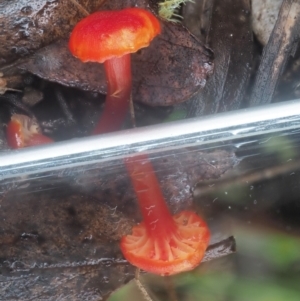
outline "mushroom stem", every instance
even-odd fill
[[[93,134],[99,134],[116,131],[120,129],[128,111],[130,103],[130,98],[132,82],[131,71],[131,63],[130,54],[126,54],[125,56],[112,58],[104,62],[107,84],[107,94],[105,102],[105,106],[101,117],[98,123],[93,132]]]
[[[90,15],[79,22],[72,31],[69,42],[69,48],[72,54],[83,62],[93,62],[104,63],[108,88],[106,102],[103,115],[92,134],[98,134],[110,132],[118,130],[121,126],[127,113],[130,101],[131,85],[130,53],[137,52],[140,48],[148,47],[151,41],[161,32],[161,28],[159,20],[150,12],[144,9],[135,7],[121,10],[98,11]]]
[[[193,212],[187,211],[171,216],[165,201],[153,168],[151,162],[146,154],[142,154],[124,160],[127,170],[129,174],[136,194],[143,218],[143,221],[132,229],[132,234],[122,237],[120,246],[124,256],[130,263],[146,271],[161,275],[170,275],[190,270],[197,266],[202,259],[209,242],[210,233],[206,224],[202,219]]]
[[[138,201],[145,225],[146,230],[149,236],[156,237],[159,241],[167,235],[172,235],[176,230],[175,224],[171,214],[170,213],[164,198],[152,165],[147,155],[146,154],[142,154],[135,157],[125,159],[125,164],[131,179]]]

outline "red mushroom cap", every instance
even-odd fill
[[[90,61],[102,63],[107,60],[114,57],[120,57],[126,54],[135,52],[144,47],[147,47],[154,37],[161,32],[160,24],[156,17],[146,10],[138,8],[129,8],[124,10],[114,11],[100,11],[92,14],[79,22],[75,27],[71,35],[69,42],[69,48],[72,54],[84,62]]]
[[[54,142],[50,137],[44,136],[41,132],[41,130],[35,120],[25,115],[17,114],[13,114],[11,120],[8,124],[6,130],[7,142],[10,148],[15,149],[31,146],[46,144]]]

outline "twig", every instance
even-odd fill
[[[144,297],[145,300],[148,301],[153,301],[153,299],[152,299],[143,285],[140,280],[140,270],[141,269],[137,268],[135,274],[135,280],[138,288]]]
[[[135,114],[133,102],[132,96],[132,92],[130,95],[130,108],[131,124],[134,129],[136,126]]]
[[[298,0],[284,0],[281,7],[276,23],[268,42],[264,49],[261,61],[257,74],[252,94],[249,102],[250,106],[266,104],[271,102],[280,77],[285,67],[287,60],[296,48],[296,46],[299,41],[299,36],[300,20],[299,16],[300,12],[300,4]]]
[[[171,301],[178,301],[178,300],[175,288],[174,287],[174,283],[173,285],[172,278],[170,277],[165,277],[166,287],[167,285],[167,290],[169,297]]]
[[[214,181],[206,181],[199,184],[195,190],[195,194],[197,198],[201,197],[205,195],[209,194],[214,191],[221,190],[225,190],[234,187],[232,186],[240,185],[245,183],[249,185],[262,180],[266,180],[286,173],[300,169],[300,160],[296,161],[291,161],[290,163],[270,168],[264,169],[254,173],[247,174],[242,176],[238,176],[235,178],[231,178],[227,180],[217,183]],[[210,183],[214,183],[216,185],[210,185]]]
[[[219,258],[225,256],[229,255],[236,252],[236,242],[234,236],[227,237],[228,238],[216,243],[209,246],[206,251],[203,259],[202,262],[204,262]]]

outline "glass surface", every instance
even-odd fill
[[[245,111],[233,113],[240,124],[239,131],[223,139],[201,140],[207,133],[206,123],[215,127],[210,134],[228,130],[229,124],[218,124],[219,118],[230,118],[230,114],[212,116],[202,122],[203,131],[179,143],[172,143],[183,133],[169,132],[160,145],[147,141],[133,152],[148,151],[170,209],[174,213],[186,209],[193,209],[207,221],[212,235],[210,245],[221,242],[233,236],[236,243],[236,251],[232,237],[228,242],[231,246],[215,249],[196,270],[171,277],[162,277],[142,273],[140,279],[144,287],[153,300],[273,300],[299,300],[300,294],[299,284],[300,278],[299,196],[300,192],[299,178],[300,160],[299,156],[300,128],[296,122],[299,111],[288,114],[288,108],[297,102],[285,104],[286,119],[272,123],[278,117],[270,107],[254,109],[256,115],[266,109],[273,114],[270,118],[269,127],[262,126],[260,131],[249,132],[249,125],[242,122]],[[128,150],[124,149],[124,155],[104,156],[105,146],[99,146],[101,157],[78,164],[81,155],[69,165],[64,160],[64,165],[56,157],[58,165],[47,170],[41,165],[30,166],[30,161],[26,162],[30,169],[16,169],[16,176],[6,170],[10,163],[1,161],[0,238],[1,242],[0,257],[1,270],[0,279],[0,296],[7,300],[102,300],[134,278],[135,268],[124,260],[119,248],[120,237],[130,231],[131,227],[141,220],[134,192],[123,164],[123,157],[129,155]],[[143,296],[135,282],[131,281],[128,285],[111,296],[109,300],[142,300]],[[11,163],[18,157],[35,153],[34,149],[10,154]],[[116,136],[122,143],[121,134],[107,136],[107,141],[113,141]],[[51,159],[51,147],[46,147],[44,156]],[[143,129],[143,135],[154,133],[153,127]],[[176,129],[178,122],[169,126]],[[190,132],[196,133],[195,128],[190,128]],[[248,128],[248,136],[244,134]]]

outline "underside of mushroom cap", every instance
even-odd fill
[[[204,256],[210,237],[210,233],[206,224],[199,216],[192,212],[188,211],[184,211],[172,217],[177,228],[176,232],[170,231],[166,231],[166,235],[151,235],[147,230],[144,221],[133,228],[131,235],[124,236],[121,241],[120,247],[125,258],[132,264],[146,271],[163,276],[172,275],[191,270],[195,268],[201,261]]]

